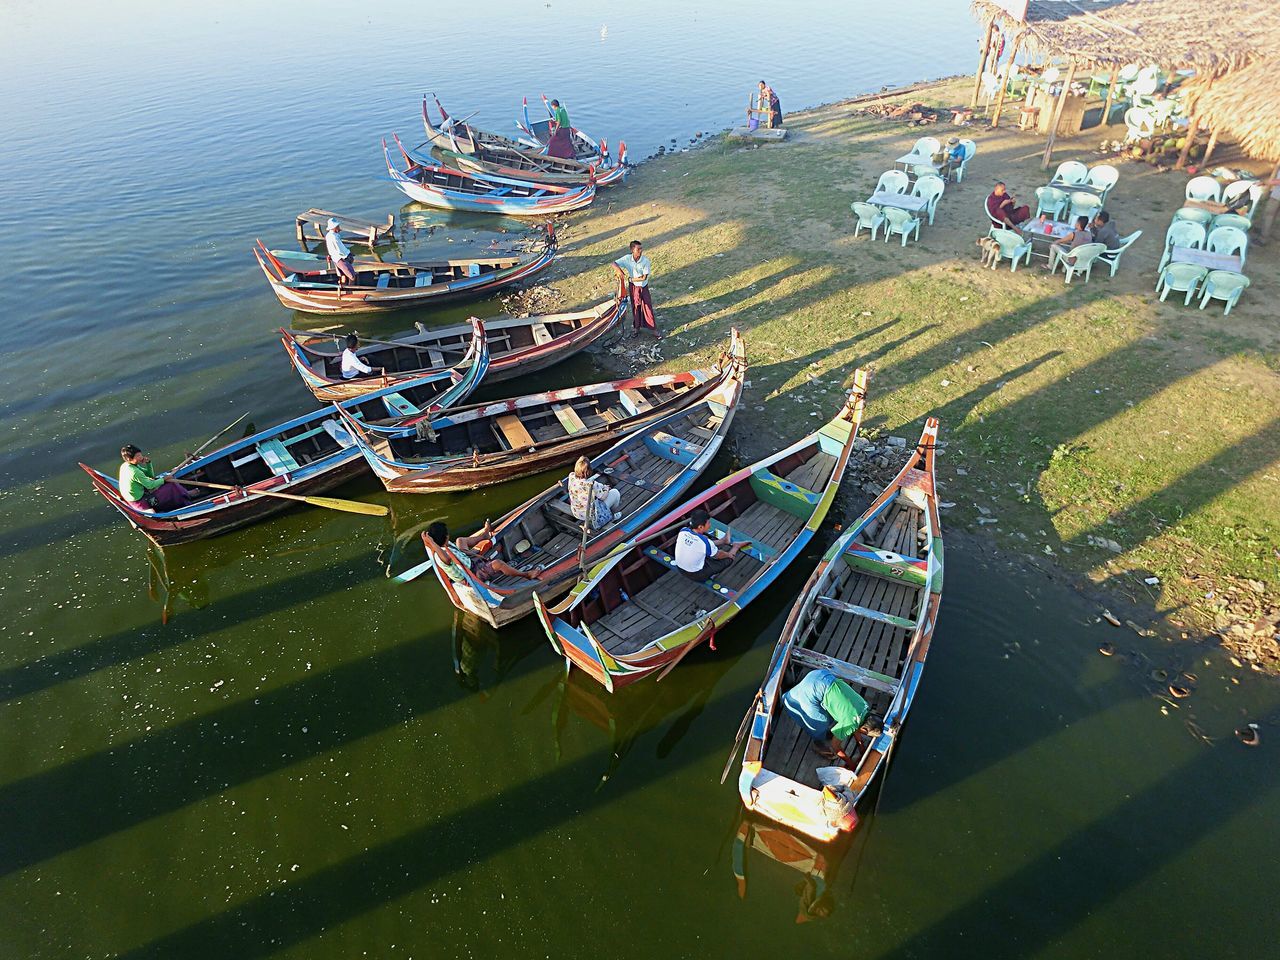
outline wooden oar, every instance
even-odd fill
[[[199,457],[204,450],[208,448],[211,444],[247,418],[250,414],[247,412],[229,424],[211,437],[194,452],[190,454],[169,473],[176,471]]]
[[[455,346],[424,346],[404,341],[398,341],[384,340],[363,335],[356,333],[362,342],[397,347],[405,347],[420,352],[427,352],[431,350],[436,350],[442,353],[464,353],[470,347],[469,342]],[[285,331],[290,335],[302,339],[316,340],[337,339],[339,334],[319,334],[315,332],[306,332],[289,329]]]
[[[720,779],[720,784],[724,783],[735,760],[743,737],[749,728],[750,723],[754,715],[761,695],[758,689],[749,708],[744,716],[734,741],[733,746],[727,760]]]
[[[245,488],[184,478],[179,479],[181,484],[225,491],[243,490],[249,493],[306,503],[313,506],[359,514],[383,517],[388,515],[390,508],[380,505],[328,497],[298,495],[255,488]]]

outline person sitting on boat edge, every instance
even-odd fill
[[[354,268],[354,258],[352,253],[340,236],[340,225],[338,220],[334,218],[329,218],[326,224],[325,241],[327,255],[332,262],[337,276],[337,281],[340,294],[344,285],[353,287],[356,283],[357,277]]]
[[[986,198],[986,205],[989,216],[994,221],[1005,227],[1016,230],[1021,223],[1031,216],[1028,205],[1016,206],[1013,196],[1007,193],[1006,184],[1002,181],[996,181],[992,193]]]
[[[591,465],[587,456],[579,456],[573,470],[567,478],[567,486],[572,514],[577,520],[589,522],[589,529],[598,531],[622,516],[617,511],[621,498],[620,490],[591,477]]]
[[[708,536],[711,522],[709,513],[704,508],[695,508],[689,515],[688,525],[681,529],[677,536],[673,553],[677,568],[686,576],[699,581],[715,579],[730,566],[741,550],[751,545],[751,541],[729,542],[728,534],[715,540]]]
[[[881,722],[870,715],[868,703],[847,683],[830,670],[816,669],[811,671],[782,696],[782,704],[792,718],[814,739],[818,753],[826,759],[848,763],[849,759],[842,746],[854,734],[860,732],[869,737],[880,736]]]
[[[490,522],[486,520],[483,528],[475,535],[457,538],[452,542],[455,549],[449,554],[459,559],[475,579],[485,583],[497,576],[511,576],[529,580],[540,580],[544,569],[540,564],[525,572],[508,564],[500,557],[486,558],[482,555],[493,548],[493,532]],[[447,525],[442,521],[435,521],[427,528],[426,535],[439,547],[447,551],[450,545]],[[465,579],[461,571],[454,564],[445,564],[444,571],[451,581],[460,582]]]
[[[360,359],[357,353],[359,346],[359,337],[355,334],[349,334],[346,339],[346,345],[341,355],[341,375],[343,380],[348,380],[373,374],[375,369]],[[379,375],[385,375],[385,368],[377,368]]]
[[[119,471],[119,491],[130,507],[140,511],[168,511],[189,505],[196,496],[179,484],[162,476],[157,478],[150,460],[136,445],[126,444],[121,449],[122,464]]]
[[[662,334],[658,331],[650,293],[648,287],[652,269],[649,258],[643,254],[643,244],[638,240],[632,240],[629,245],[629,254],[625,254],[612,264],[622,282],[626,284],[633,318],[633,334],[639,334],[643,328],[657,339],[662,339]]]

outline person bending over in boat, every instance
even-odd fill
[[[699,581],[716,578],[730,566],[741,550],[751,545],[751,541],[730,542],[727,534],[723,537],[713,540],[708,534],[711,522],[708,512],[702,508],[696,508],[689,514],[689,525],[681,529],[676,539],[674,557],[677,568],[686,576]]]
[[[881,731],[880,721],[870,716],[868,703],[847,683],[830,670],[816,669],[811,671],[782,697],[783,706],[791,716],[815,741],[818,755],[833,761],[848,762],[850,758],[843,750],[843,744],[857,732],[869,737],[877,737]]]
[[[346,346],[341,355],[341,375],[344,380],[352,379],[373,374],[374,369],[360,358],[356,352],[359,347],[359,340],[357,335],[351,334],[346,337]],[[385,375],[385,368],[376,368],[379,375]]]
[[[551,113],[550,133],[547,151],[548,155],[568,159],[575,159],[576,153],[572,138],[572,129],[568,113],[556,98],[550,101]]]
[[[656,326],[656,320],[648,287],[651,274],[651,264],[649,258],[643,254],[643,246],[639,240],[632,240],[629,245],[629,253],[616,260],[613,266],[619,277],[627,286],[633,319],[633,334],[639,334],[643,328],[657,339],[663,338]]]
[[[344,286],[355,286],[357,278],[354,268],[354,258],[352,253],[340,237],[339,222],[333,218],[329,218],[326,225],[325,243],[328,256],[332,263],[337,274],[339,293]]]
[[[544,567],[537,566],[528,571],[522,571],[508,564],[499,557],[487,558],[482,556],[493,547],[493,531],[487,519],[484,526],[477,534],[467,537],[458,537],[452,542],[457,551],[453,555],[459,557],[472,576],[485,583],[495,576],[505,575],[530,580],[541,580]],[[439,547],[446,550],[449,545],[448,529],[444,522],[436,521],[427,528],[427,536]],[[456,582],[464,579],[460,570],[451,564],[445,567],[445,574]]]
[[[1001,181],[996,181],[992,192],[986,199],[987,210],[990,218],[1005,227],[1016,230],[1018,225],[1030,217],[1030,211],[1028,205],[1016,206],[1016,202],[1012,195],[1008,194],[1005,183]]]
[[[571,512],[576,519],[589,522],[590,529],[599,530],[621,517],[617,511],[621,498],[620,491],[597,479],[592,478],[590,461],[586,456],[580,456],[567,480]]]
[[[187,506],[196,496],[176,482],[155,475],[150,459],[136,445],[128,444],[121,448],[122,465],[119,471],[119,492],[130,506],[139,511],[165,511]]]

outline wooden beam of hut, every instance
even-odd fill
[[[993,110],[991,121],[992,128],[998,127],[1003,104],[1014,66],[1025,32],[1019,32],[1015,38],[1011,51],[1009,60],[1004,71],[1001,76],[1001,86]]]
[[[1192,115],[1190,120],[1184,145],[1175,164],[1175,169],[1182,169],[1185,165],[1191,148],[1196,137],[1200,121],[1199,113]]]
[[[984,38],[982,51],[978,68],[975,77],[975,82],[970,107],[976,107],[991,45],[992,37],[996,24],[995,18],[990,18],[988,22]]]
[[[1217,128],[1213,128],[1210,133],[1210,137],[1206,147],[1205,153],[1201,161],[1202,165],[1208,165],[1210,158],[1216,147],[1218,138],[1218,132]]]
[[[1111,72],[1106,99],[1103,107],[1102,126],[1110,126],[1110,113],[1119,74],[1119,66],[1114,66]]]
[[[1053,109],[1053,115],[1041,168],[1047,169],[1051,162],[1052,153],[1056,140],[1057,131],[1066,100],[1070,94],[1070,88],[1075,76],[1077,62],[1074,58],[1069,61],[1067,73],[1055,105]]]

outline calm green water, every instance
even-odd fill
[[[156,554],[89,491],[74,462],[111,465],[120,442],[133,439],[167,462],[248,409],[260,428],[309,406],[271,332],[292,318],[272,298],[247,252],[253,236],[287,246],[293,213],[313,205],[372,215],[399,205],[379,173],[378,136],[416,133],[416,98],[426,89],[506,130],[523,94],[562,94],[583,128],[629,139],[636,155],[736,120],[753,80],[768,76],[789,108],[969,67],[976,32],[961,4],[907,0],[891,9],[819,4],[798,14],[760,3],[622,6],[554,2],[489,5],[471,15],[415,5],[331,9],[303,4],[9,6],[0,51],[5,90],[0,193],[9,239],[0,464],[0,778],[0,956],[209,958],[664,956],[1051,957],[1259,957],[1273,951],[1280,690],[1226,665],[1218,655],[1095,625],[1095,609],[1055,582],[997,561],[958,537],[949,542],[948,594],[923,689],[874,811],[828,876],[833,916],[797,926],[800,873],[752,853],[744,900],[732,873],[738,799],[716,779],[808,559],[739,624],[664,680],[608,697],[563,672],[532,623],[501,633],[456,618],[431,581],[393,588],[385,574],[419,560],[415,531],[438,516],[460,529],[511,508],[542,485],[537,479],[465,496],[397,497],[387,522],[307,509],[206,544]],[[431,232],[422,218],[416,248],[488,242],[500,224],[469,220]],[[1197,695],[1170,707],[1153,696],[1152,668],[1197,672]],[[588,358],[502,392],[597,378]],[[1243,717],[1263,722],[1263,747],[1249,751],[1230,737]],[[458,317],[479,306],[379,322],[378,331]],[[371,481],[346,492],[384,500]],[[1130,656],[1099,657],[1102,639]],[[849,37],[880,35],[876,50]]]

